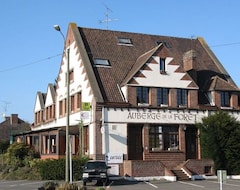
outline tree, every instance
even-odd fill
[[[211,115],[202,119],[202,123],[197,124],[200,130],[200,134],[201,152],[203,158],[210,158],[214,160],[216,170],[222,169],[226,169],[229,174],[240,174],[240,124],[235,118],[231,116],[226,112],[222,111],[218,111],[213,115]]]
[[[14,166],[21,167],[25,165],[24,162],[24,158],[25,160],[28,156],[29,157],[33,158],[33,152],[29,145],[27,145],[24,143],[19,143],[15,142],[9,146],[5,155],[6,155],[6,157],[8,164]]]

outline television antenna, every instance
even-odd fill
[[[105,15],[105,19],[104,20],[100,20],[99,22],[100,24],[105,23],[106,23],[106,27],[108,30],[109,24],[109,22],[116,21],[119,19],[113,19],[109,18],[109,13],[112,12],[114,12],[105,4],[103,4],[106,9]]]
[[[12,103],[9,102],[7,101],[0,101],[3,102],[4,105],[2,106],[4,111],[1,115],[3,119],[4,118],[6,117],[8,105]]]

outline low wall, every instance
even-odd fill
[[[192,159],[190,159],[186,161],[184,165],[186,168],[192,172],[192,174],[196,174],[203,175],[201,174],[210,175],[215,175],[214,167],[214,163],[213,160],[209,159],[202,159],[198,160]]]
[[[124,175],[135,177],[141,177],[158,176],[165,176],[165,166],[159,161],[134,160],[128,160],[123,162],[123,169]]]

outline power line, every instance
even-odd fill
[[[62,53],[60,53],[49,57],[38,60],[27,64],[17,65],[19,66],[11,67],[6,69],[0,70],[0,73],[6,72],[18,69],[29,66],[35,64],[46,61],[47,60],[49,60],[62,55]]]
[[[227,46],[236,45],[240,45],[240,42],[236,42],[232,43],[228,43],[224,44],[212,45],[209,47],[218,47]]]
[[[44,58],[30,63],[20,65],[13,67],[8,68],[6,69],[0,70],[0,73],[6,72],[18,69],[29,66],[35,64],[46,61],[47,60],[49,60],[59,56],[62,56],[62,53],[61,53],[48,57]],[[236,45],[240,45],[240,42],[233,42],[235,43],[231,43],[221,44],[213,45],[209,46],[212,47],[210,48],[215,47],[229,46]]]

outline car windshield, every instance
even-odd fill
[[[98,168],[105,169],[106,167],[106,166],[105,162],[88,162],[86,165],[87,168],[90,169]]]

